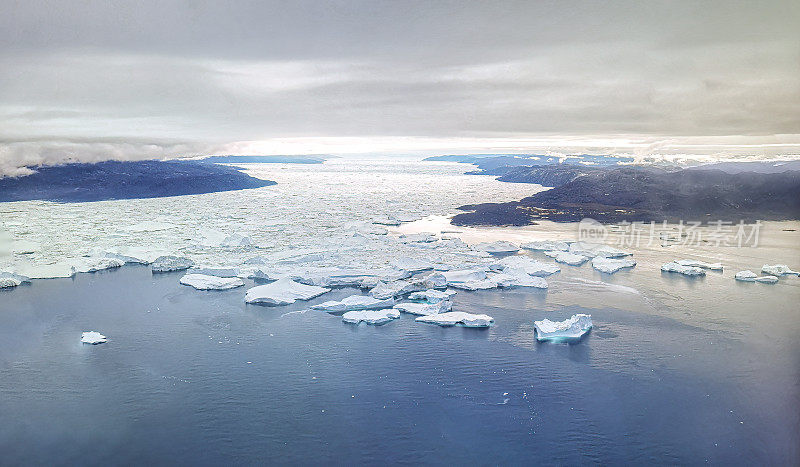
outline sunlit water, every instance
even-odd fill
[[[152,275],[146,266],[134,266],[66,279],[41,280],[0,294],[0,461],[4,464],[176,463],[181,464],[330,463],[519,464],[634,463],[797,464],[800,429],[799,278],[788,276],[775,285],[734,282],[732,275],[743,268],[758,271],[764,262],[800,266],[799,222],[764,224],[757,248],[714,247],[707,244],[662,246],[658,243],[632,248],[638,266],[608,277],[590,268],[562,266],[562,272],[549,278],[550,289],[458,292],[453,310],[491,314],[496,324],[488,330],[442,327],[417,323],[408,315],[380,327],[346,325],[338,316],[308,310],[309,305],[353,294],[355,289],[338,289],[311,301],[275,309],[243,304],[244,288],[221,292],[202,292],[177,284],[181,274]],[[547,223],[523,228],[452,228],[442,217],[462,203],[522,198],[537,187],[497,182],[488,177],[463,176],[464,165],[360,162],[355,167],[339,162],[322,166],[260,166],[251,172],[279,182],[276,186],[240,192],[161,199],[80,204],[18,203],[0,206],[7,228],[16,234],[27,228],[43,246],[31,260],[45,261],[133,241],[190,255],[198,261],[227,264],[257,254],[277,254],[290,246],[334,252],[325,259],[357,264],[387,264],[387,255],[408,254],[445,261],[468,261],[468,252],[447,248],[442,252],[398,243],[397,233],[452,230],[468,243],[505,238],[519,243],[538,238],[574,239],[576,225]],[[596,327],[576,345],[535,342],[533,320],[565,318],[576,312],[590,313]],[[425,218],[359,243],[342,224],[389,213],[412,214]],[[196,246],[195,231],[206,227],[249,234],[261,248],[244,251]],[[660,272],[659,264],[679,257],[724,262],[726,271],[694,280]],[[130,232],[122,228],[153,219],[177,226],[153,232]],[[107,345],[80,345],[80,332],[94,329],[110,337]]]

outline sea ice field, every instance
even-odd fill
[[[471,464],[797,464],[800,460],[800,307],[800,278],[774,265],[800,269],[800,222],[763,222],[757,248],[655,241],[645,245],[610,245],[601,251],[577,242],[578,224],[545,222],[527,227],[464,228],[447,222],[461,204],[517,200],[545,188],[534,185],[499,182],[488,176],[465,175],[467,164],[410,160],[332,159],[320,165],[247,164],[246,173],[278,183],[258,189],[167,198],[76,203],[21,202],[0,204],[0,226],[6,247],[0,256],[0,324],[0,464],[150,463],[159,464]],[[244,302],[248,291],[276,280],[300,284],[271,305]],[[576,339],[537,339],[535,321],[557,334],[559,322],[581,315]],[[154,273],[147,264],[165,254],[182,260],[160,261],[176,271]],[[268,287],[249,294],[275,299]],[[455,326],[436,325],[450,316]]]

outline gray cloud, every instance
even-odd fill
[[[731,136],[730,141],[775,144],[757,149],[777,154],[797,151],[800,130],[800,6],[795,2],[253,2],[0,1],[0,172],[33,162],[50,163],[66,159],[139,158],[242,147],[238,142],[294,138],[357,137],[378,142],[380,138],[451,139],[451,146],[464,147],[459,138],[492,149],[491,141],[532,139],[557,141],[549,150],[593,146],[591,140],[635,139],[654,154],[674,152],[676,146],[704,152],[702,141]],[[423,146],[396,146],[395,153]],[[728,152],[713,145],[706,152]],[[614,142],[598,146],[615,149]]]

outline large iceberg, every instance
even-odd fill
[[[288,278],[284,278],[269,284],[254,287],[247,290],[245,297],[245,303],[258,304],[270,306],[277,306],[291,304],[298,300],[309,300],[330,291],[330,288],[301,284]]]
[[[485,242],[477,244],[474,248],[479,251],[483,251],[492,254],[505,254],[514,253],[519,251],[519,247],[511,242],[505,241],[496,241],[494,242]]]
[[[190,259],[184,257],[172,256],[160,256],[151,264],[152,272],[157,273],[161,273],[184,270],[188,269],[194,265],[194,262]]]
[[[697,260],[676,260],[675,262],[683,266],[697,267],[699,268],[717,271],[722,271],[724,266],[720,263],[709,263]]]
[[[579,266],[583,264],[589,260],[589,257],[574,253],[570,252],[558,252],[554,258],[556,262],[562,263],[574,266]]]
[[[761,270],[762,273],[769,274],[774,276],[793,275],[800,275],[800,272],[792,270],[788,266],[784,264],[780,264],[770,265],[764,264]]]
[[[531,276],[545,277],[560,272],[560,267],[556,264],[537,260],[527,256],[509,256],[499,260],[498,263],[505,268],[510,268],[521,269]]]
[[[340,301],[329,301],[311,306],[312,309],[319,310],[331,313],[359,310],[366,310],[390,308],[394,305],[394,298],[378,299],[370,296],[360,295],[352,295]]]
[[[107,342],[107,337],[95,331],[90,331],[86,332],[83,332],[81,338],[82,343],[95,345]]]
[[[459,325],[465,327],[489,327],[494,323],[494,319],[490,316],[483,314],[474,314],[463,312],[448,312],[435,314],[419,316],[415,321],[419,322],[435,324],[442,326],[452,326]]]
[[[631,259],[616,259],[597,256],[592,261],[592,267],[600,272],[608,274],[612,274],[624,268],[633,268],[637,263]]]
[[[192,273],[184,275],[180,280],[180,284],[187,285],[199,290],[226,290],[239,287],[244,286],[244,282],[242,279],[235,277],[221,277],[209,275]]]
[[[661,270],[665,272],[672,272],[682,274],[688,276],[705,276],[705,271],[699,267],[689,266],[685,266],[680,264],[676,262],[668,262],[670,263],[665,263],[661,266]]]
[[[552,340],[572,340],[579,339],[592,328],[592,324],[591,315],[585,314],[576,314],[571,317],[563,321],[553,321],[546,319],[534,322],[534,326],[537,340],[541,341]]]
[[[526,243],[521,245],[521,248],[529,250],[538,251],[566,251],[569,249],[569,245],[567,242],[561,241],[541,240],[543,241],[534,241]]]
[[[382,325],[400,317],[400,313],[396,310],[389,308],[390,309],[370,310],[364,310],[348,311],[342,315],[342,321],[347,323],[356,324],[363,322],[372,325]]]

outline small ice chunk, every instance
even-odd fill
[[[778,282],[778,278],[775,276],[764,276],[760,277],[756,277],[755,282],[771,284],[774,284]]]
[[[363,310],[349,311],[343,314],[342,317],[343,322],[354,324],[358,324],[362,322],[372,325],[382,325],[400,317],[400,313],[396,310],[389,308],[388,309],[372,310]]]
[[[32,279],[44,279],[67,278],[74,277],[77,271],[74,266],[65,262],[58,262],[60,263],[48,264],[27,264],[20,268],[19,272]]]
[[[603,273],[612,274],[624,268],[631,268],[635,266],[636,262],[630,259],[616,259],[597,256],[591,262],[593,268]]]
[[[411,293],[408,298],[411,300],[421,300],[431,304],[440,302],[445,300],[449,300],[452,296],[456,294],[457,292],[453,290],[440,291],[438,290],[431,289],[429,290]]]
[[[400,296],[408,293],[425,290],[428,288],[423,284],[408,280],[397,280],[399,281],[385,282],[381,281],[369,292],[371,296],[377,299],[386,299]]]
[[[593,325],[590,314],[576,314],[569,318],[560,322],[547,319],[534,322],[534,326],[537,340],[541,341],[552,340],[574,340],[579,339],[591,329]]]
[[[545,277],[559,272],[561,268],[557,265],[552,263],[537,260],[527,256],[509,256],[499,260],[498,263],[505,268],[510,268],[521,269],[531,276]]]
[[[152,264],[152,273],[160,273],[184,270],[188,269],[194,265],[194,262],[188,258],[175,256],[159,256]]]
[[[107,337],[95,331],[82,332],[81,343],[96,345],[107,342]]]
[[[30,283],[31,279],[28,277],[17,274],[4,272],[0,272],[0,289],[5,288],[10,288],[18,286],[24,283]]]
[[[575,254],[588,257],[595,257],[618,258],[632,255],[632,253],[607,245],[597,244],[586,242],[574,242],[569,245],[569,252]]]
[[[244,282],[242,279],[234,277],[230,278],[201,274],[185,274],[180,280],[180,284],[190,286],[198,290],[226,290],[238,287],[244,286]]]
[[[330,291],[330,288],[301,284],[285,277],[269,284],[254,287],[247,290],[245,298],[245,303],[273,306],[287,305],[293,303],[297,300],[309,300]]]
[[[490,316],[483,314],[474,314],[463,312],[454,312],[450,312],[419,316],[415,321],[419,322],[435,324],[442,326],[452,326],[459,325],[465,327],[489,327],[494,323],[494,319]]]
[[[434,267],[433,263],[424,260],[420,260],[412,258],[407,257],[403,257],[396,260],[392,262],[392,266],[397,267],[395,268],[406,270],[412,272],[418,272],[426,270],[433,269]]]
[[[366,310],[390,308],[394,305],[394,298],[382,299],[377,299],[370,296],[360,295],[352,295],[340,301],[329,301],[311,306],[312,309],[319,310],[331,313],[358,310]]]
[[[452,309],[452,303],[448,300],[444,300],[433,303],[411,302],[400,303],[395,305],[393,308],[401,312],[416,315],[427,315],[448,312]]]
[[[75,267],[76,272],[83,273],[91,273],[109,269],[118,268],[126,263],[122,260],[117,258],[104,257],[100,258],[90,258],[84,261]]]
[[[447,287],[447,281],[446,276],[442,273],[438,272],[434,272],[426,276],[422,280],[422,284],[426,288],[430,289],[443,288]]]
[[[665,272],[673,272],[682,274],[688,276],[704,276],[706,272],[702,269],[697,267],[691,266],[685,266],[680,264],[676,262],[670,262],[662,265],[661,270]]]
[[[455,288],[466,290],[479,290],[497,288],[497,283],[488,277],[485,268],[472,269],[449,271],[443,273],[447,281],[448,286]]]
[[[702,261],[696,260],[676,260],[675,262],[681,265],[686,266],[697,267],[710,270],[719,271],[723,271],[723,265],[720,263],[707,263]]]
[[[588,261],[589,257],[569,252],[559,252],[554,258],[556,262],[562,263],[574,266],[579,266],[583,264]]]
[[[737,272],[734,276],[735,280],[747,282],[755,282],[755,279],[758,277],[757,274],[749,270],[745,270]]]
[[[494,242],[485,242],[477,244],[474,248],[479,251],[483,251],[492,254],[505,254],[514,253],[519,251],[519,247],[511,242],[505,241],[496,241]]]
[[[562,241],[556,241],[545,240],[541,241],[534,241],[526,243],[521,245],[521,248],[529,250],[538,251],[567,251],[569,248],[569,243]]]
[[[800,272],[795,271],[791,270],[786,264],[782,264],[768,265],[766,264],[762,266],[761,272],[767,274],[776,276],[791,275],[800,275]]]

